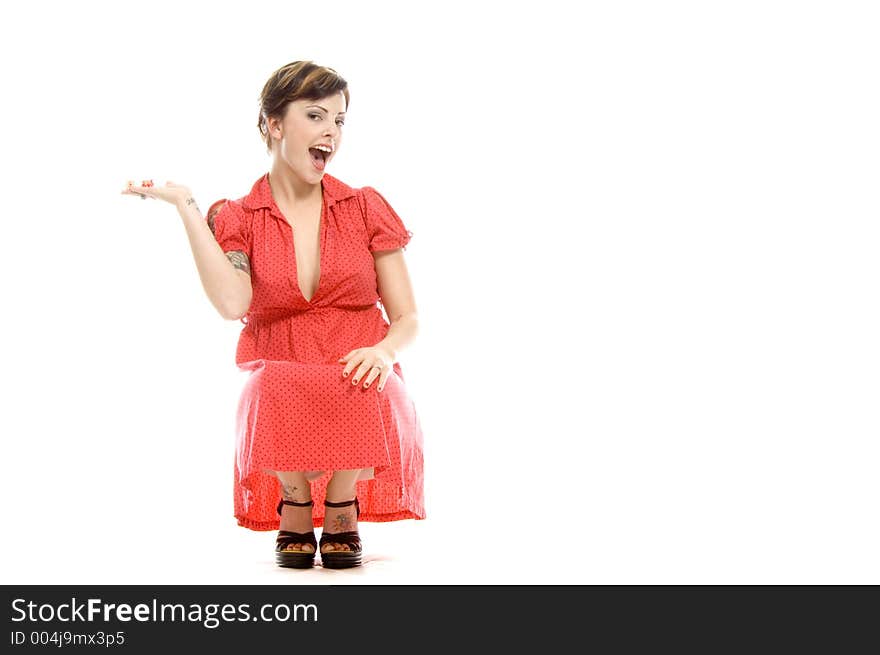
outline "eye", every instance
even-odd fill
[[[321,118],[321,114],[312,113],[308,115],[309,118],[313,118],[318,117],[316,118]],[[345,124],[344,120],[339,120],[338,119],[337,124],[341,126]]]

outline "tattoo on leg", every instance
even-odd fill
[[[296,495],[297,487],[291,484],[282,484],[283,494],[285,499],[291,501],[297,501]]]
[[[242,270],[250,275],[250,267],[248,255],[241,251],[230,251],[225,254],[235,268]]]
[[[345,514],[337,514],[333,521],[333,525],[334,529],[338,532],[342,532],[347,531],[351,524],[351,519],[349,515]]]

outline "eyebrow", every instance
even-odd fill
[[[306,107],[315,107],[321,109],[326,112],[329,111],[326,109],[318,105],[310,105]],[[338,115],[343,115],[347,112],[342,111],[344,112],[339,112]]]

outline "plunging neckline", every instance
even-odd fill
[[[324,234],[326,221],[324,219],[324,204],[322,198],[322,205],[319,219],[318,236],[318,256],[317,260],[318,276],[314,291],[310,299],[306,298],[299,283],[298,276],[298,269],[296,253],[295,232],[294,226],[284,219],[290,228],[292,250],[293,256],[293,284],[300,296],[308,305],[312,305],[321,288],[321,283],[324,276],[322,257],[323,252]]]
[[[322,262],[326,228],[324,188],[321,182],[321,208],[319,216],[318,243],[318,257],[317,261],[318,271],[318,277],[315,289],[310,299],[306,298],[299,284],[298,275],[298,267],[296,258],[295,228],[288,220],[277,204],[271,191],[271,183],[269,184],[270,194],[275,211],[288,226],[290,230],[292,258],[292,266],[288,269],[293,271],[291,282],[297,294],[304,300],[307,305],[312,306],[315,299],[319,294],[324,276],[323,261]]]

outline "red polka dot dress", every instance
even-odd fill
[[[384,338],[390,326],[382,313],[372,252],[406,247],[412,235],[389,203],[372,187],[356,189],[325,173],[322,179],[323,203],[320,225],[320,276],[314,296],[307,301],[299,288],[292,228],[274,202],[267,173],[257,180],[248,196],[238,199],[214,202],[206,217],[223,252],[241,250],[249,256],[253,297],[238,341],[235,360],[240,369],[248,372],[237,407],[234,473],[234,512],[240,526],[259,531],[280,529],[276,508],[281,495],[280,482],[271,471],[328,472],[312,482],[315,525],[323,525],[323,502],[330,471],[362,468],[363,472],[357,484],[361,522],[424,519],[423,484],[423,438],[415,407],[407,392],[400,364],[396,362],[381,393],[375,381],[367,390],[341,375],[344,365],[337,360],[355,348],[373,346]]]

